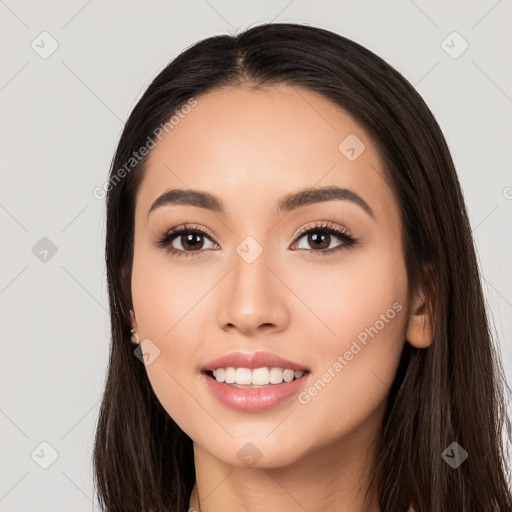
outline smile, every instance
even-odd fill
[[[230,367],[217,369],[214,371],[206,371],[202,372],[205,384],[214,397],[223,404],[235,410],[246,412],[259,412],[268,410],[276,407],[299,393],[305,385],[309,375],[310,371],[296,371],[292,374],[285,369],[277,368],[259,368],[252,370],[245,368],[237,368]],[[260,382],[267,382],[262,384],[257,384],[253,381]],[[252,383],[247,383],[250,375]],[[243,383],[237,382],[239,376]],[[235,382],[226,382],[226,380],[232,380]]]

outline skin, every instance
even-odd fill
[[[401,223],[396,199],[385,181],[379,153],[370,137],[346,112],[318,94],[281,84],[256,91],[246,85],[218,90],[197,98],[198,104],[153,149],[136,199],[134,256],[132,276],[133,324],[141,340],[150,339],[161,354],[146,368],[151,385],[166,411],[193,440],[196,483],[189,505],[198,510],[197,489],[203,511],[242,511],[379,512],[377,499],[363,507],[362,493],[374,460],[374,444],[382,422],[385,404],[405,340],[422,349],[432,342],[430,323],[421,291],[409,291],[401,241]],[[213,359],[229,352],[269,350],[310,368],[307,388],[323,376],[365,328],[373,325],[396,302],[403,308],[305,405],[294,397],[267,412],[238,412],[218,402],[205,385],[199,369]],[[311,204],[278,216],[272,212],[281,196],[304,188],[335,185],[353,190],[372,207],[374,218],[352,201],[336,200]],[[154,244],[160,234],[187,221],[211,231],[215,238],[203,237],[204,247],[190,257],[177,258]],[[300,227],[318,224],[326,220],[348,229],[359,244],[327,255],[316,255],[307,235],[295,238]],[[199,189],[218,196],[227,207],[225,216],[191,205],[168,205],[147,213],[154,200],[168,188]],[[355,134],[367,148],[356,160],[350,162],[337,146],[350,134]],[[250,265],[235,250],[248,235],[255,238],[264,252]],[[236,453],[250,441],[262,454],[255,467],[245,467]],[[171,243],[176,250],[187,248],[185,238],[179,236]],[[329,248],[343,243],[332,234]]]

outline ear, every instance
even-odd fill
[[[134,311],[132,310],[134,309],[130,309],[130,320],[131,328],[137,331],[138,329]]]
[[[406,338],[409,344],[417,348],[427,348],[432,344],[433,338],[432,316],[429,303],[422,289],[419,289],[413,296],[409,315],[409,319],[406,332]]]

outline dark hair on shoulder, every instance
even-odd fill
[[[162,70],[140,98],[126,123],[112,163],[106,201],[106,262],[111,322],[111,350],[105,389],[97,426],[93,456],[95,485],[101,506],[108,512],[148,511],[186,512],[195,478],[192,441],[163,409],[152,389],[144,367],[134,355],[130,340],[131,276],[133,252],[135,199],[147,158],[143,158],[119,180],[119,171],[139,148],[187,102],[220,87],[260,87],[281,83],[319,93],[350,114],[370,134],[382,158],[386,177],[399,206],[403,228],[402,239],[410,292],[420,285],[427,293],[434,323],[434,338],[431,347],[417,350],[405,341],[400,364],[392,387],[378,444],[372,483],[376,481],[382,512],[405,512],[411,504],[417,512],[512,512],[512,500],[503,431],[506,422],[507,443],[511,435],[504,388],[505,378],[498,351],[491,334],[468,215],[448,145],[431,111],[410,83],[388,63],[359,44],[327,30],[294,23],[273,23],[255,26],[237,34],[209,37],[187,48]],[[455,470],[442,459],[443,451],[455,440],[469,453],[469,458]]]

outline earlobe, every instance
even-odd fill
[[[130,321],[131,327],[133,330],[137,330],[137,323],[135,318],[135,314],[133,310],[134,309],[130,309]]]
[[[421,291],[416,293],[412,302],[406,334],[406,338],[409,344],[417,348],[427,348],[432,344],[433,338],[432,318],[428,302]]]

